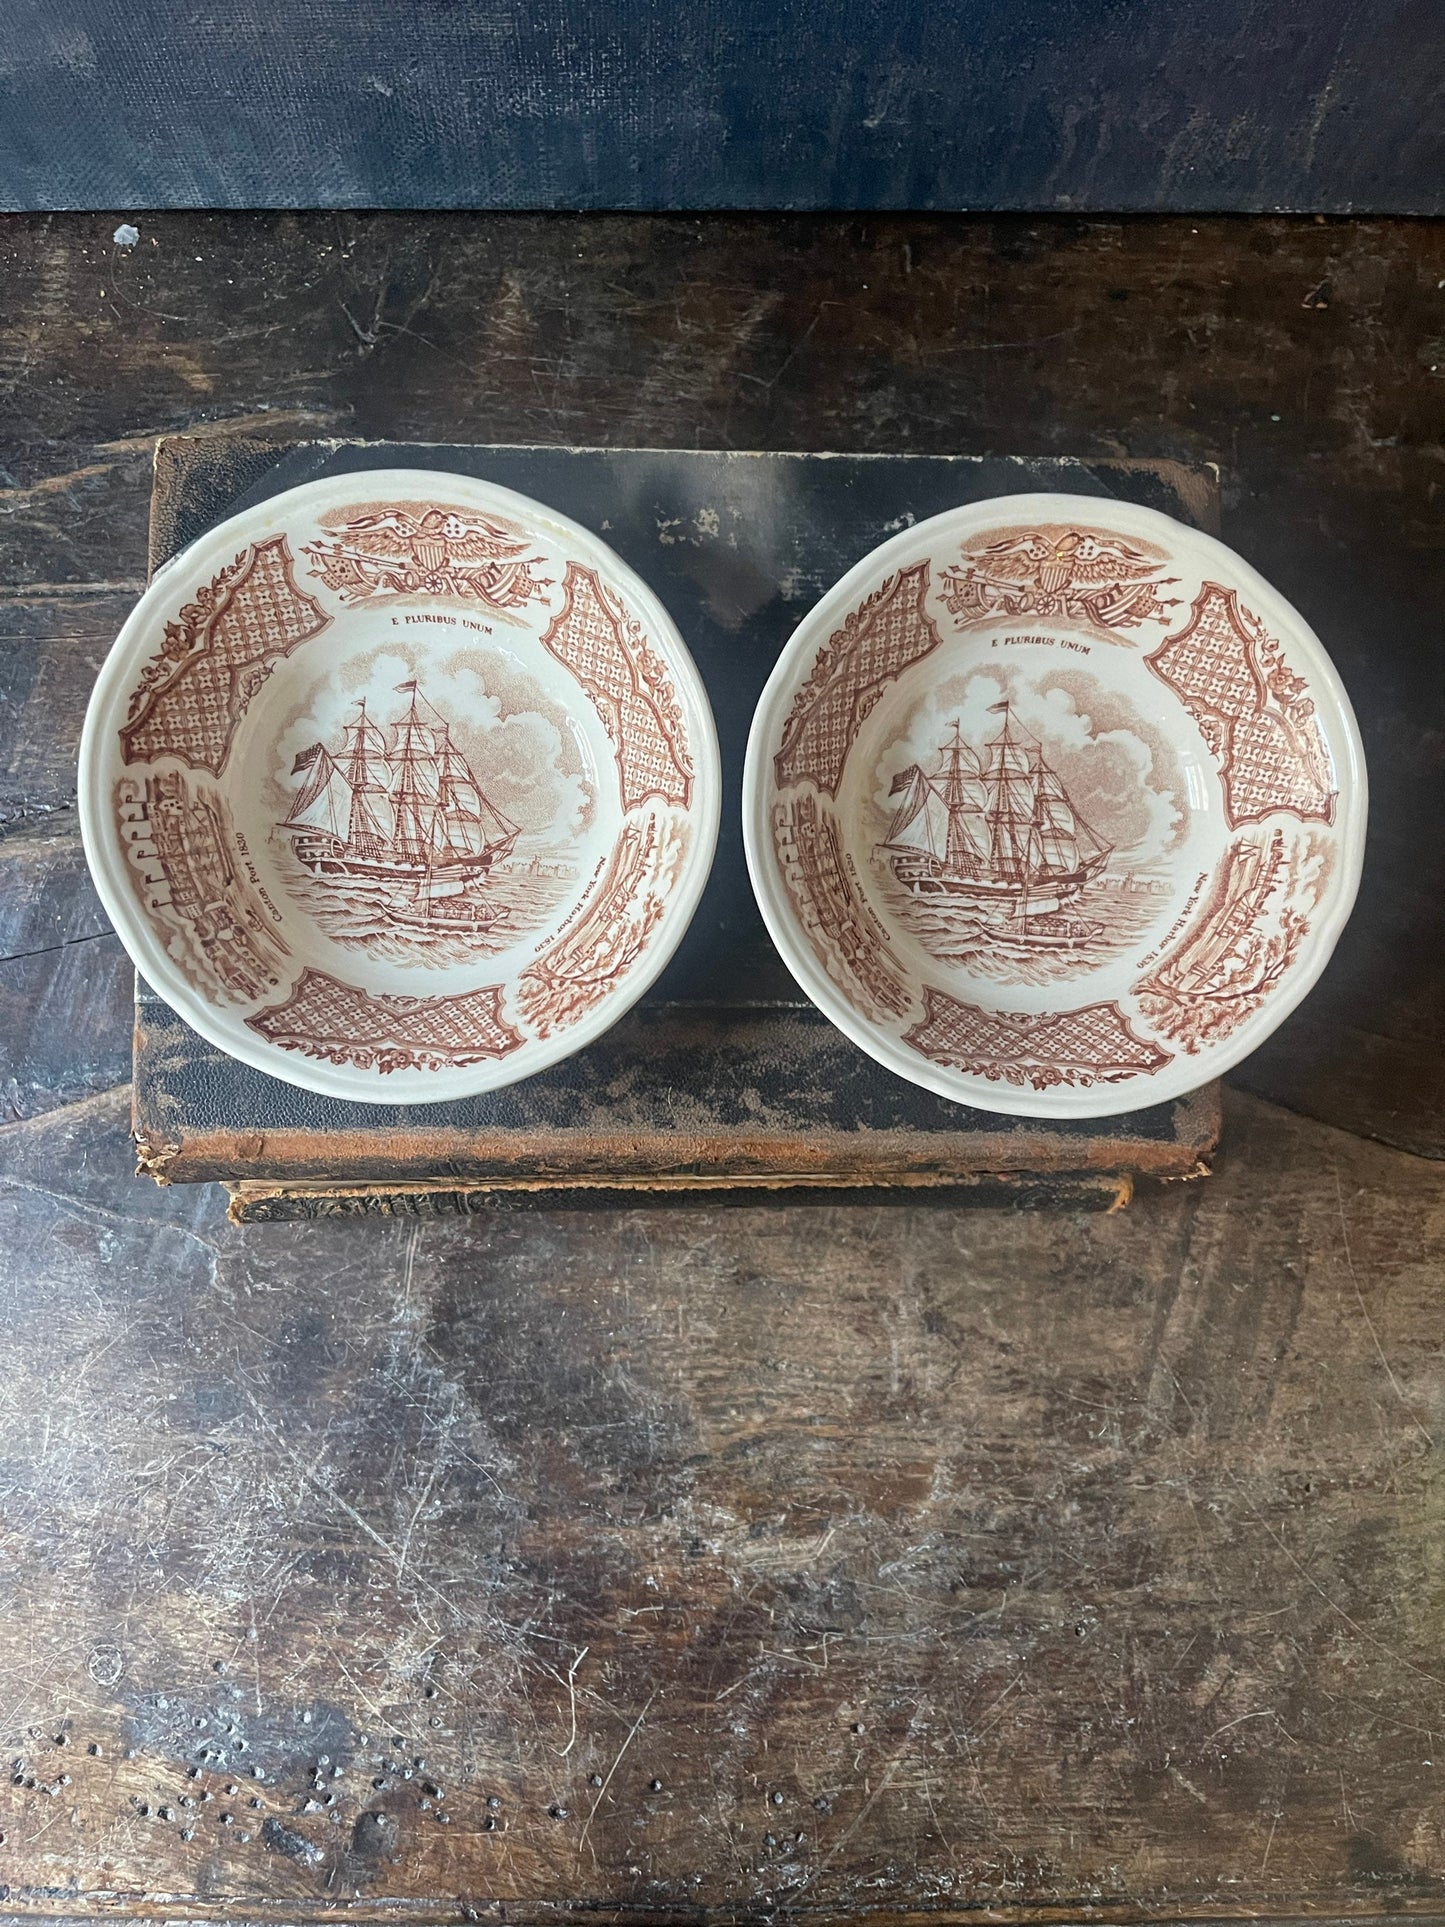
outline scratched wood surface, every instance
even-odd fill
[[[0,218],[0,829],[49,818],[72,842],[5,858],[33,875],[52,863],[73,876],[73,761],[83,702],[95,667],[142,581],[152,436],[202,426],[408,439],[1136,456],[1222,464],[1223,533],[1300,605],[1335,657],[1360,713],[1374,794],[1364,896],[1332,969],[1293,1021],[1238,1074],[1257,1093],[1412,1149],[1441,1154],[1445,840],[1429,832],[1445,808],[1440,627],[1445,581],[1437,496],[1445,415],[1445,227],[1436,224],[1250,220],[890,219],[173,215],[141,220],[138,247],[117,251],[110,217]],[[84,979],[65,951],[0,964],[1,1085],[17,1114],[120,1081],[128,1016],[115,940],[93,933]],[[60,912],[45,930],[0,935],[11,954],[65,941]]]
[[[343,1902],[364,1916],[612,1910],[661,1921],[990,1908],[995,1918],[1438,1909],[1445,1884],[1445,1654],[1442,1650],[1443,1169],[1236,1095],[1219,1177],[1162,1191],[1116,1217],[869,1207],[695,1209],[230,1227],[213,1193],[130,1181],[120,1094],[64,1107],[11,1141],[0,1202],[7,1368],[3,1382],[0,1863],[13,1909],[310,1913]]]
[[[539,1920],[571,1911],[667,1922],[804,1914],[1105,1918],[1445,1914],[1442,1277],[1440,703],[1438,494],[1445,234],[1419,224],[201,217],[141,218],[137,253],[116,256],[109,218],[0,223],[0,1572],[0,1901],[22,1914]],[[1376,803],[1363,909],[1311,1003],[1235,1080],[1218,1176],[1146,1193],[1115,1217],[881,1205],[748,1205],[229,1226],[218,1194],[136,1182],[126,1136],[131,976],[86,884],[75,833],[73,753],[93,671],[141,580],[152,434],[207,425],[307,434],[1126,454],[1222,462],[1226,534],[1299,602],[1335,653],[1362,714]]]

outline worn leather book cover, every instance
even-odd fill
[[[1214,476],[1168,463],[424,445],[176,437],[158,444],[151,535],[152,572],[234,509],[321,475],[392,466],[474,473],[544,501],[598,532],[651,584],[676,619],[710,691],[722,747],[725,794],[717,863],[698,914],[675,958],[643,1002],[597,1043],[531,1080],[464,1102],[408,1107],[343,1102],[295,1089],[225,1056],[198,1037],[142,982],[136,987],[135,1126],[142,1170],[166,1182],[224,1181],[239,1216],[277,1217],[343,1210],[458,1209],[504,1197],[775,1187],[942,1189],[989,1200],[1119,1202],[1137,1175],[1183,1177],[1205,1170],[1219,1131],[1218,1088],[1117,1118],[1053,1122],[978,1112],[926,1093],[875,1065],[807,1002],[771,946],[752,898],[740,840],[738,783],[755,700],[793,626],[833,580],[892,531],[964,501],[1046,490],[1136,500],[1212,529],[1217,516]]]

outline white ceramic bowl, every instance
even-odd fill
[[[533,1074],[596,1039],[654,982],[693,916],[714,855],[721,792],[717,740],[704,687],[670,618],[645,583],[593,534],[537,503],[480,480],[432,471],[384,470],[324,479],[276,496],[211,530],[159,573],[120,633],[95,685],[82,740],[79,794],[85,848],[103,903],[137,967],[184,1019],[221,1050],[295,1085],[343,1098],[410,1103],[471,1096]]]
[[[910,528],[865,557],[812,609],[786,646],[755,713],[744,781],[744,836],[752,881],[772,938],[805,991],[857,1045],[895,1073],[942,1095],[984,1109],[1051,1117],[1108,1115],[1147,1106],[1197,1087],[1245,1057],[1293,1010],[1320,973],[1349,914],[1358,884],[1366,816],[1366,778],[1358,729],[1340,680],[1308,624],[1247,563],[1217,541],[1144,507],[1066,495],[1024,495],[971,504]]]

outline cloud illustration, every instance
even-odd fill
[[[1142,868],[1171,854],[1187,826],[1186,799],[1178,763],[1164,739],[1127,702],[1084,671],[1056,671],[1032,684],[1008,668],[992,666],[945,679],[929,692],[880,755],[870,801],[886,819],[897,806],[889,791],[897,775],[914,763],[931,772],[940,766],[940,750],[957,720],[964,741],[981,759],[1006,720],[996,707],[1007,699],[1014,731],[1039,744],[1080,816],[1131,866]]]
[[[596,793],[585,768],[583,752],[563,712],[517,664],[497,653],[471,648],[438,661],[420,649],[415,656],[403,646],[371,654],[318,681],[277,740],[271,775],[286,797],[296,788],[291,771],[296,756],[318,740],[338,754],[344,728],[355,716],[358,702],[364,699],[369,716],[388,733],[407,711],[411,694],[398,685],[417,681],[424,721],[446,720],[454,744],[466,759],[488,799],[522,830],[524,843],[555,844],[583,831],[596,809]]]

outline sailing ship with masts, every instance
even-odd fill
[[[401,719],[387,728],[373,720],[362,698],[335,749],[317,741],[297,754],[292,773],[306,779],[284,824],[299,862],[317,876],[349,879],[382,896],[387,921],[421,929],[485,929],[505,914],[477,894],[477,886],[495,864],[510,855],[521,832],[485,795],[472,768],[451,735],[450,726],[410,681],[397,686],[411,700]]]
[[[1075,945],[1099,934],[1099,927],[1061,914],[1104,869],[1113,850],[1079,813],[1038,742],[1013,721],[1007,700],[991,707],[1004,717],[1000,731],[976,753],[964,742],[958,720],[938,748],[936,769],[912,765],[895,778],[890,794],[901,797],[883,842],[897,881],[915,896],[967,908],[993,931],[1040,946]]]

